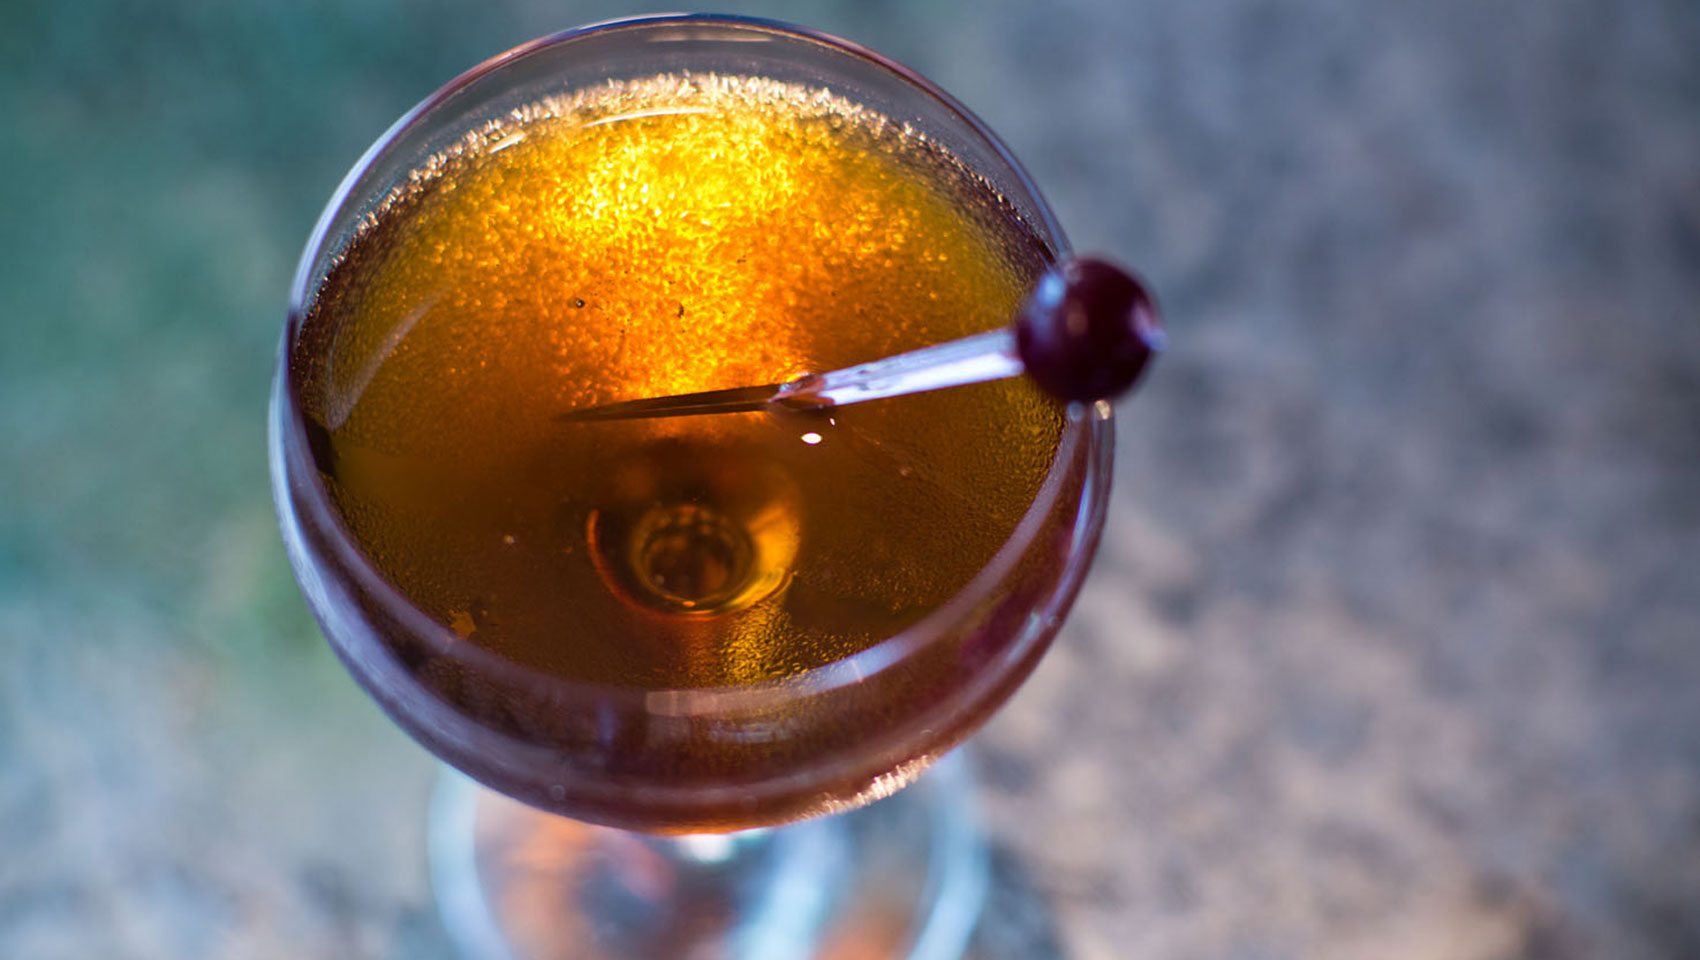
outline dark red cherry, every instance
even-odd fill
[[[1042,390],[1061,399],[1084,401],[1115,397],[1137,382],[1154,355],[1162,350],[1166,339],[1157,308],[1143,284],[1129,273],[1103,260],[1082,257],[1059,264],[1044,275],[1023,305],[1016,326],[1019,353],[1027,373]]]

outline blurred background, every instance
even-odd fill
[[[1006,890],[980,945],[988,956],[1261,960],[1678,960],[1700,957],[1700,6],[1685,1],[1082,0],[957,2],[724,3],[724,10],[798,20],[878,48],[932,77],[984,117],[1028,164],[1080,249],[1109,252],[1144,271],[1166,305],[1175,347],[1120,416],[1115,504],[1100,561],[1052,656],[978,742]],[[434,765],[345,678],[298,599],[272,520],[264,458],[264,408],[289,276],[314,219],[344,171],[394,118],[468,65],[539,34],[636,10],[610,2],[7,2],[0,9],[0,950],[5,958],[448,958],[424,878],[423,811]]]

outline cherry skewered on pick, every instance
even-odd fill
[[[1026,373],[1042,390],[1064,400],[1087,401],[1117,396],[1133,386],[1155,354],[1163,348],[1166,338],[1155,304],[1141,281],[1114,265],[1100,259],[1084,258],[1066,261],[1045,274],[1023,306],[1016,322],[1017,348]]]
[[[1087,258],[1067,261],[1047,271],[1023,304],[1014,325],[840,369],[798,377],[790,381],[616,402],[557,414],[557,421],[575,422],[782,410],[812,411],[1026,374],[1045,392],[1066,401],[1091,401],[1111,398],[1132,387],[1166,340],[1153,299],[1137,279],[1106,261]]]

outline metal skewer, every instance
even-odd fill
[[[1167,340],[1153,303],[1141,283],[1121,269],[1099,259],[1074,259],[1055,266],[1041,277],[1011,326],[824,373],[806,375],[787,382],[624,401],[558,414],[558,421],[579,422],[747,412],[778,409],[809,411],[1028,374],[1045,391],[1064,400],[1091,400],[1112,396],[1128,389]]]
[[[1016,376],[1024,372],[1014,328],[1003,328],[833,371],[808,375],[786,382],[624,401],[571,411],[558,415],[560,421],[577,422],[748,412],[770,409],[815,410]]]

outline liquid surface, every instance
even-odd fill
[[[638,421],[559,423],[557,413],[619,400],[777,381],[869,360],[1007,324],[1049,256],[1004,202],[932,143],[823,91],[752,78],[663,76],[534,104],[438,156],[371,217],[326,279],[303,324],[291,372],[313,426],[315,456],[343,520],[382,574],[458,637],[532,667],[578,680],[650,688],[720,686],[781,677],[850,655],[912,624],[963,588],[1010,536],[1044,479],[1062,427],[1061,410],[1019,379],[874,402],[819,415],[755,413]]]

